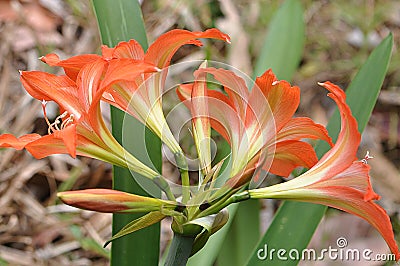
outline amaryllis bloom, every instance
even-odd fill
[[[31,96],[41,101],[45,118],[48,125],[48,135],[42,136],[35,134],[30,134],[17,138],[9,134],[0,135],[0,147],[12,147],[18,149],[26,149],[35,157],[39,159],[52,154],[69,154],[75,158],[77,154],[99,159],[119,166],[132,168],[133,170],[141,173],[145,176],[152,178],[160,175],[123,150],[122,146],[116,141],[106,126],[101,115],[100,100],[105,89],[101,80],[106,64],[103,60],[94,60],[81,68],[73,79],[64,75],[60,76],[38,71],[21,72],[21,82]],[[55,101],[59,106],[61,114],[53,123],[48,120],[46,113],[46,105],[48,101]],[[131,72],[131,76],[137,76],[145,72],[154,72],[158,69],[152,64],[142,62],[135,64]]]
[[[210,73],[216,81],[223,86],[225,93],[208,89],[204,94],[204,100],[207,104],[212,127],[224,137],[231,147],[231,167],[227,185],[232,188],[238,188],[248,183],[252,177],[257,167],[262,165],[271,173],[287,177],[295,167],[301,166],[310,168],[318,161],[314,150],[310,144],[301,140],[305,138],[314,139],[322,139],[332,144],[331,140],[323,126],[315,123],[310,119],[305,117],[293,117],[300,100],[300,91],[298,87],[292,87],[287,81],[278,81],[271,70],[266,71],[263,75],[257,78],[251,91],[243,79],[230,70],[210,68],[201,68],[194,73],[196,77]],[[187,101],[192,97],[195,86],[183,85],[177,91],[181,99]]]
[[[396,260],[400,260],[400,253],[395,240],[390,220],[384,209],[373,201],[378,200],[379,196],[373,191],[370,182],[369,172],[370,168],[367,162],[368,156],[364,159],[360,161],[355,161],[357,149],[360,142],[360,135],[357,128],[357,123],[345,101],[345,94],[340,88],[329,82],[320,84],[331,92],[327,95],[335,100],[339,108],[341,116],[341,129],[337,141],[331,150],[326,153],[313,167],[303,174],[289,181],[264,188],[249,190],[248,194],[250,198],[271,198],[293,200],[322,204],[342,210],[358,216],[364,219],[377,229],[386,241],[392,252],[396,256]]]
[[[63,67],[66,74],[72,79],[76,78],[78,72],[84,65],[100,58],[107,62],[107,67],[105,68],[103,84],[109,88],[103,94],[103,100],[132,115],[152,130],[171,150],[175,154],[183,152],[170,130],[165,119],[162,109],[162,96],[164,88],[164,84],[167,73],[167,69],[174,54],[181,46],[186,44],[203,45],[199,38],[210,38],[223,40],[229,42],[229,36],[216,29],[210,29],[203,32],[193,32],[175,29],[160,36],[148,49],[145,54],[139,43],[134,40],[119,43],[115,48],[102,47],[102,56],[94,55],[83,55],[72,57],[66,60],[60,60],[55,54],[50,54],[42,58],[43,61],[52,66],[58,66]],[[153,64],[160,69],[165,69],[157,74],[144,74],[140,76],[130,74],[132,73],[138,60]]]

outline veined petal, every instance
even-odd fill
[[[277,133],[282,128],[288,123],[294,114],[298,107],[300,100],[300,92],[299,88],[295,86],[293,88],[287,81],[277,81],[275,76],[271,70],[268,70],[261,76],[256,79],[256,84],[261,91],[264,95],[267,100],[272,113],[273,117],[275,121],[275,126]]]
[[[176,29],[168,32],[160,36],[149,48],[144,57],[146,61],[154,63],[157,67],[161,69],[169,66],[172,57],[178,49],[182,46],[186,44],[193,44],[198,46],[202,45],[201,41],[196,39],[203,38],[209,38],[218,39],[230,42],[229,36],[223,33],[216,29],[210,29],[203,32],[192,32],[185,30]]]
[[[173,210],[177,205],[173,202],[141,196],[115,190],[107,189],[85,189],[87,190],[70,191],[57,193],[57,195],[64,203],[78,208],[100,212],[147,212],[166,209]]]
[[[334,100],[338,106],[341,117],[341,129],[336,142],[332,149],[328,151],[311,170],[306,173],[316,176],[317,171],[319,176],[324,176],[324,178],[328,178],[341,172],[349,166],[356,158],[356,154],[361,137],[358,128],[357,122],[353,116],[349,107],[345,102],[346,96],[343,90],[342,90],[337,86],[330,82],[320,83],[319,84],[331,92],[327,95]]]
[[[39,100],[54,101],[64,110],[71,114],[74,114],[74,119],[79,120],[83,111],[82,107],[79,102],[77,88],[75,83],[71,79],[66,76],[58,76],[38,71],[30,71],[28,72],[21,72],[20,78],[23,85],[29,94],[33,97]]]
[[[56,131],[53,133],[54,137],[54,138],[61,139],[63,142],[68,152],[71,156],[71,157],[76,158],[77,135],[76,125],[77,124],[72,124],[61,130]]]
[[[397,262],[400,258],[400,253],[396,241],[395,241],[392,227],[390,220],[385,210],[380,206],[372,201],[365,201],[363,198],[364,194],[356,190],[349,188],[341,188],[337,191],[332,193],[326,192],[326,197],[320,197],[314,200],[307,200],[310,202],[322,204],[339,209],[358,216],[370,223],[374,227],[375,227],[385,240],[393,254],[394,254]]]
[[[215,79],[223,85],[229,96],[217,91],[209,90],[207,92],[209,100],[209,113],[211,125],[219,133],[231,144],[233,156],[246,156],[246,154],[238,154],[239,150],[246,151],[248,150],[250,142],[256,132],[249,132],[246,127],[246,111],[248,103],[248,97],[249,95],[247,87],[243,79],[231,71],[209,67],[210,68],[201,68],[196,71],[194,75],[199,75],[203,73],[207,73],[213,75]]]
[[[76,153],[76,155],[80,155],[101,160],[123,167],[127,167],[124,158],[117,157],[113,152],[107,149],[107,147],[102,147],[101,143],[93,142],[86,138],[81,135],[77,135],[76,144],[76,149],[74,150],[71,141],[68,142],[70,146],[68,149],[62,137],[58,136],[56,137],[54,133],[53,134],[44,136],[37,139],[25,145],[26,150],[32,154],[36,159],[41,159],[54,154],[67,154]]]
[[[83,66],[89,63],[92,63],[102,57],[98,56],[100,55],[91,54],[87,54],[75,56],[65,60],[60,60],[57,54],[49,54],[40,58],[43,62],[51,66],[56,66],[61,67],[63,68],[66,75],[70,78],[75,81],[77,77],[79,72]]]
[[[22,136],[18,138],[13,135],[9,134],[2,134],[4,135],[0,135],[0,147],[6,148],[11,147],[18,150],[24,149],[26,145],[42,137],[38,134],[29,134]]]
[[[144,56],[144,52],[143,49],[139,43],[135,40],[131,40],[127,42],[120,42],[113,50],[113,57],[116,58],[128,58],[138,60],[143,60]]]
[[[360,140],[360,134],[358,131],[357,123],[355,119],[352,115],[349,107],[345,101],[345,93],[337,86],[329,82],[321,84],[331,92],[327,95],[335,101],[339,108],[341,119],[341,129],[337,141],[333,147],[311,168],[308,171],[289,182],[284,183],[284,186],[294,186],[292,187],[306,186],[332,177],[340,173],[349,167],[356,158],[356,154]]]
[[[273,174],[285,177],[289,176],[292,171],[297,167],[301,166],[303,167],[310,168],[317,163],[318,159],[312,146],[308,143],[300,141],[292,140],[285,141],[277,142],[275,149],[275,153],[267,156],[273,157],[271,165],[267,165],[268,169],[264,169]]]
[[[50,135],[46,135],[32,142],[31,142],[25,146],[26,150],[30,152],[36,159],[41,159],[54,154],[67,154],[69,153],[65,145],[63,140],[59,138],[55,138],[53,133]]]
[[[222,105],[226,105],[230,110],[234,110],[234,105],[226,95],[218,91],[212,90],[207,90],[207,96],[209,103],[209,106],[213,105],[210,102],[213,102],[213,104]],[[219,117],[210,114],[210,121],[211,127],[217,131],[229,144],[231,143],[229,129],[228,124],[224,123],[223,125],[217,118]],[[179,98],[186,106],[191,111],[190,99],[192,92],[193,84],[182,84],[175,90]],[[230,122],[238,120],[238,116],[237,115],[236,118]],[[218,110],[218,107],[214,108]]]
[[[216,80],[222,84],[229,97],[230,101],[234,106],[238,114],[242,119],[242,121],[245,121],[246,112],[248,104],[249,96],[249,92],[245,82],[241,77],[237,76],[234,72],[220,68],[218,69],[210,67],[208,68],[201,68],[195,72],[195,75],[199,75],[203,72],[208,73],[213,75]]]
[[[137,81],[140,74],[146,73],[157,72],[158,68],[153,65],[153,64],[135,60],[133,59],[124,58],[122,59],[115,59],[109,62],[106,74],[101,86],[103,88],[108,87],[117,82],[122,81],[132,82]],[[133,86],[128,90],[134,92],[140,84],[135,85],[137,86]],[[139,79],[140,83],[143,79]]]
[[[98,93],[99,88],[100,90],[101,79],[107,64],[104,60],[100,59],[92,63],[87,64],[83,67],[79,73],[77,78],[76,83],[78,87],[78,91],[79,99],[81,103],[85,108],[85,110],[89,110],[89,109],[92,104],[94,99]],[[94,105],[98,104],[96,102]]]
[[[46,135],[28,143],[25,147],[36,159],[41,159],[50,155],[55,154],[70,154],[74,159],[77,153],[76,148],[78,144],[78,137],[76,131],[76,123],[68,126],[64,129],[55,131],[55,132],[49,135]]]
[[[206,77],[205,73],[198,73],[198,75],[195,74],[195,84],[194,82],[191,98],[191,109],[192,117],[193,135],[200,163],[201,169],[204,171],[205,175],[211,171],[211,145],[210,147],[211,130],[209,114],[208,107],[207,87],[206,82]],[[204,68],[206,64],[202,64],[199,68]]]
[[[291,119],[277,134],[277,141],[292,140],[299,140],[304,138],[315,139],[319,139],[323,140],[327,142],[332,146],[334,145],[325,127],[321,125],[316,123],[311,119],[307,117],[297,117]]]

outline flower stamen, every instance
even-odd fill
[[[42,101],[42,107],[45,120],[48,126],[48,133],[49,135],[57,131],[62,130],[72,123],[74,122],[74,115],[72,114],[70,114],[68,118],[66,118],[63,122],[63,120],[68,114],[68,112],[66,111],[57,117],[53,123],[50,123],[50,122],[47,116],[46,109],[47,101],[43,100]],[[57,125],[62,124],[59,126]]]
[[[368,164],[368,160],[374,158],[373,156],[370,156],[370,154],[368,150],[365,156],[361,161],[362,163],[367,164]]]

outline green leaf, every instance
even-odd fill
[[[239,203],[235,216],[229,229],[229,234],[226,235],[224,243],[218,255],[217,262],[218,265],[233,265],[242,266],[248,259],[249,255],[259,240],[260,236],[260,218],[259,214],[260,208],[260,204],[258,200],[250,200]]]
[[[125,226],[117,233],[112,236],[112,238],[105,243],[104,246],[105,247],[110,243],[115,240],[121,237],[132,233],[152,225],[159,222],[167,216],[158,211],[154,211],[147,214],[137,219],[132,221]]]
[[[279,79],[290,80],[297,68],[301,59],[304,47],[305,37],[305,26],[303,18],[303,9],[299,0],[286,0],[274,15],[269,25],[267,35],[260,55],[257,61],[254,73],[257,77],[270,68],[272,69]]]
[[[189,260],[187,264],[189,266],[203,266],[214,265],[214,262],[218,255],[222,245],[223,245],[226,236],[230,230],[230,226],[232,223],[232,219],[229,219],[226,225],[213,235],[209,239],[206,245],[197,253],[192,256]],[[238,205],[232,205],[228,206],[229,216],[232,217],[235,215]]]
[[[197,236],[193,245],[192,252],[192,254],[194,254],[202,248],[210,237],[212,235],[219,230],[226,224],[229,219],[229,213],[227,209],[225,209],[214,215],[210,215],[205,217],[203,217],[189,222],[192,224],[196,224],[200,226],[205,229],[201,234],[197,235]]]
[[[264,45],[254,71],[254,75],[260,75],[265,72],[268,68],[272,69],[279,79],[285,79],[290,80],[298,66],[304,49],[305,29],[303,18],[303,10],[299,0],[286,0],[274,15],[268,29]],[[233,206],[229,206],[229,214],[231,218],[225,226],[211,237],[205,247],[189,259],[188,265],[212,265],[219,253],[218,263],[222,265],[243,265],[259,239],[259,205],[258,201],[249,201]],[[238,209],[238,217],[234,217]]]
[[[111,47],[117,44],[121,41],[127,41],[130,39],[136,39],[146,51],[148,45],[141,11],[138,1],[126,0],[93,0],[92,2],[95,10],[103,43]],[[111,264],[120,266],[137,265],[157,265],[159,254],[159,238],[160,228],[159,223],[128,235],[113,242],[112,247],[111,260]],[[135,156],[144,162],[149,164],[148,160],[143,159],[150,157],[151,164],[161,171],[161,145],[160,140],[148,131],[144,131],[144,126],[139,122],[131,117],[125,118],[125,113],[113,107],[111,108],[112,130],[113,134],[118,141],[122,143],[122,135],[135,137],[130,139],[130,145],[127,147],[124,139],[125,148],[132,152]],[[147,196],[147,194],[133,178],[129,170],[118,167],[114,167],[113,188],[119,190],[135,194]],[[140,217],[138,214],[113,214],[113,232],[114,234],[130,222]],[[153,145],[147,147],[144,144],[144,139]]]
[[[269,262],[257,258],[257,251],[264,248],[264,244],[268,246],[268,250],[284,248],[286,250],[296,249],[300,252],[306,248],[312,236],[325,212],[327,207],[313,204],[287,201],[283,203],[263,238],[259,243],[247,265],[264,265]],[[378,47],[376,47],[349,86],[346,92],[347,96],[347,102],[352,110],[353,114],[357,120],[360,133],[364,130],[376,101],[379,92],[383,82],[388,66],[392,49],[393,41],[392,33],[384,39]],[[331,136],[337,137],[340,127],[340,121],[338,112],[336,112],[328,124],[327,128]],[[290,260],[275,260],[272,265],[297,265],[298,261]],[[321,157],[329,148],[321,142],[316,148],[317,154]]]

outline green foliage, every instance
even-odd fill
[[[291,80],[292,77],[300,62],[304,47],[305,37],[305,24],[303,18],[303,9],[299,1],[295,0],[286,0],[274,15],[268,27],[268,32],[254,71],[254,75],[258,76],[265,72],[268,68],[272,68],[273,72],[277,75],[278,79]]]

